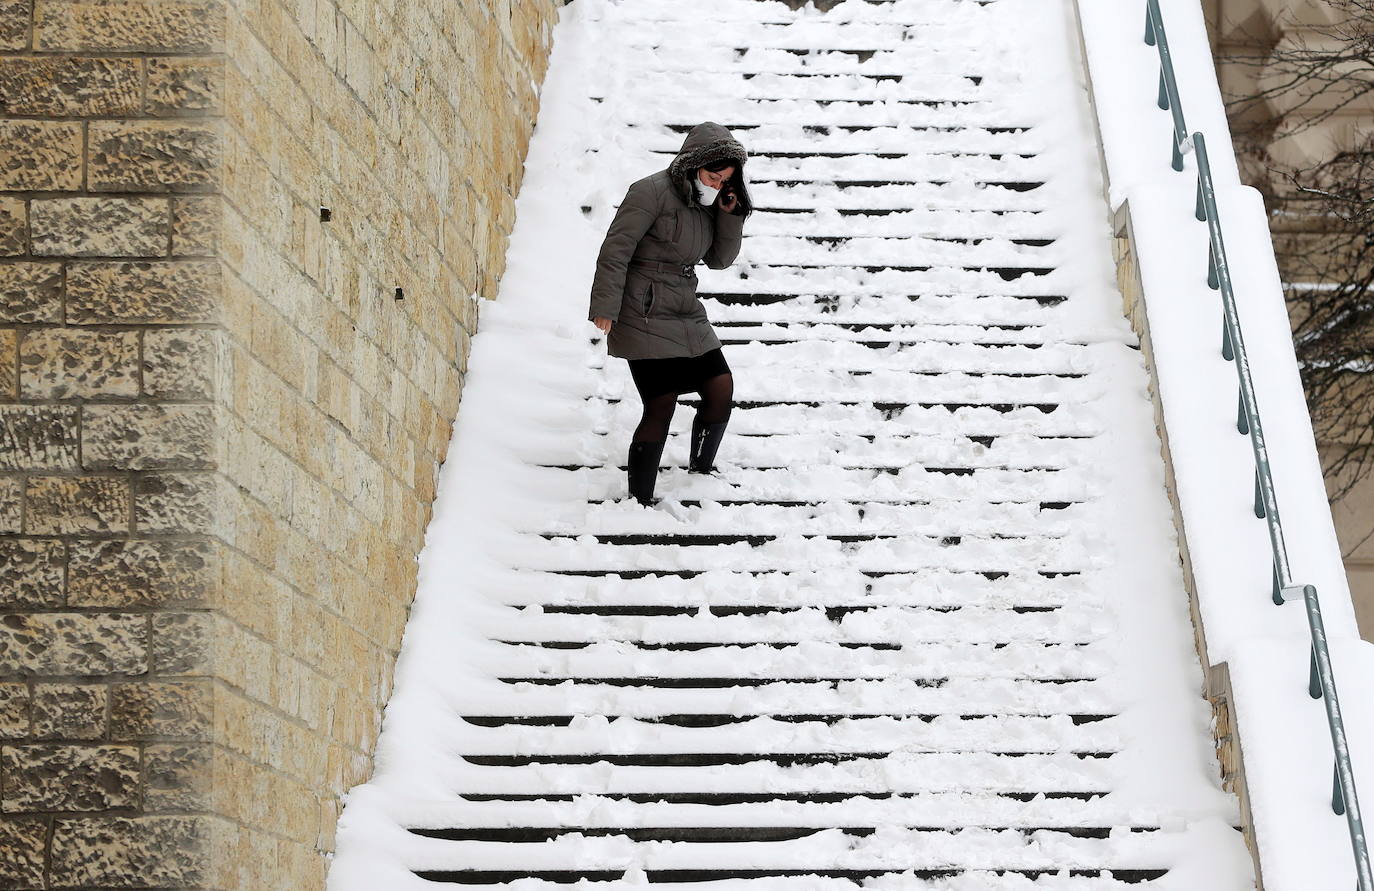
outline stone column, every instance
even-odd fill
[[[219,333],[219,267],[215,257],[223,9],[216,2],[89,3],[7,0],[0,10],[0,412],[0,754],[0,888],[195,886],[206,882],[212,821],[202,793],[211,731],[211,690],[201,631],[217,590],[213,497],[216,454],[213,371]]]
[[[415,566],[460,395],[480,297],[495,298],[557,9],[553,0],[414,0],[388,5],[329,0],[0,0],[0,888],[322,888],[342,793],[366,779],[415,582]]]

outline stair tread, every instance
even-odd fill
[[[494,680],[470,684],[463,715],[505,715],[515,708],[522,714],[534,716],[611,714],[644,717],[686,714],[863,715],[876,713],[898,715],[953,715],[976,714],[1047,715],[1081,712],[1111,712],[1116,702],[1112,692],[1093,682],[1047,684],[1002,678],[975,683],[956,680],[939,687],[925,687],[908,680],[825,682],[785,681],[745,688],[655,689],[651,698],[634,688],[592,684],[552,686],[504,684]]]
[[[831,796],[839,800],[810,801],[790,800],[710,805],[662,801],[632,801],[623,796],[588,795],[577,801],[551,799],[444,802],[413,806],[417,817],[409,822],[415,827],[434,828],[466,826],[673,827],[788,826],[867,826],[889,824],[915,826],[1072,828],[1077,827],[1125,827],[1158,825],[1159,814],[1130,815],[1106,795],[1090,800],[1039,797],[1023,800],[996,794],[956,792],[915,793],[875,797],[858,794]]]
[[[1113,751],[1121,745],[1120,731],[1108,721],[1075,724],[1068,715],[998,715],[971,719],[954,716],[932,718],[856,718],[812,727],[760,716],[717,727],[684,727],[620,717],[614,720],[587,719],[572,727],[536,727],[513,725],[472,728],[462,744],[462,754],[521,755],[525,754],[666,753],[834,753],[911,750],[972,751]]]
[[[485,627],[501,640],[628,641],[666,642],[677,641],[710,641],[748,643],[802,641],[851,641],[907,643],[958,640],[968,643],[1032,640],[1077,642],[1091,640],[1110,627],[1107,613],[1101,606],[1085,606],[1046,613],[1019,613],[971,606],[948,612],[888,605],[846,614],[835,621],[821,608],[804,608],[778,615],[754,616],[717,616],[709,613],[686,616],[610,616],[546,614],[527,608],[485,623]]]
[[[456,841],[436,843],[433,859],[417,865],[417,869],[474,869],[476,859],[488,869],[569,869],[568,857],[575,856],[576,870],[635,868],[719,872],[735,869],[785,869],[792,872],[874,869],[1025,869],[1054,870],[1076,868],[1148,869],[1167,865],[1180,840],[1167,833],[1126,833],[1104,840],[1076,838],[1069,834],[1044,830],[1029,841],[1017,830],[964,829],[957,834],[887,828],[871,837],[849,836],[837,829],[823,830],[798,840],[770,842],[685,842],[674,845],[634,842],[628,839],[604,839],[600,845],[584,845],[581,839],[565,836],[541,843]]]
[[[682,651],[660,649],[646,650],[633,645],[601,643],[574,650],[541,648],[537,643],[506,646],[508,653],[482,656],[482,667],[501,678],[533,678],[554,683],[566,679],[727,680],[731,682],[755,680],[870,679],[930,679],[945,683],[953,679],[1078,680],[1095,678],[1111,670],[1110,659],[1100,648],[1017,643],[996,649],[990,644],[945,648],[928,643],[901,645],[900,649],[830,646],[821,643],[807,642],[783,648],[749,645]],[[721,659],[729,659],[728,667],[720,665]]]
[[[655,604],[704,606],[769,605],[794,607],[890,604],[914,607],[918,605],[1008,607],[1015,605],[1055,605],[1068,602],[1095,602],[1087,582],[1080,576],[1049,578],[1023,569],[992,579],[977,572],[942,570],[925,567],[915,571],[874,578],[852,568],[821,570],[778,569],[759,573],[715,569],[691,581],[673,577],[658,577],[647,592],[641,584],[612,577],[573,577],[526,570],[502,576],[496,584],[502,601],[516,605],[563,603],[573,605]]]

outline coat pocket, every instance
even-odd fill
[[[643,300],[644,306],[644,314],[646,318],[649,316],[655,301],[656,294],[654,282],[650,282],[645,291]]]

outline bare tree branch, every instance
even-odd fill
[[[1374,139],[1366,139],[1359,147],[1306,170],[1273,170],[1290,195],[1302,195],[1314,202],[1306,214],[1322,222],[1316,244],[1291,235],[1278,239],[1285,275],[1296,350],[1318,441],[1334,446],[1326,469],[1333,500],[1344,496],[1374,470]]]
[[[1248,123],[1235,125],[1237,140],[1250,154],[1248,169],[1257,173],[1275,224],[1275,247],[1285,281],[1295,347],[1317,439],[1323,444],[1329,495],[1334,502],[1351,493],[1364,480],[1374,477],[1374,136],[1361,136],[1354,147],[1311,167],[1300,169],[1278,165],[1264,148],[1272,142],[1310,130],[1374,95],[1374,0],[1329,0],[1336,24],[1296,29],[1291,21],[1277,24],[1289,36],[1275,45],[1271,37],[1250,34],[1256,52],[1228,54],[1225,61],[1263,74],[1267,87],[1253,94],[1227,96],[1228,113]],[[1281,108],[1284,116],[1276,120],[1255,112],[1271,107]]]

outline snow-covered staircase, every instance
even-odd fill
[[[968,889],[1251,888],[1234,800],[1219,789],[1150,405],[1147,377],[1115,291],[1095,147],[1071,37],[1069,9],[1061,0],[860,0],[794,8],[756,0],[578,0],[566,9],[524,190],[545,189],[540,201],[577,205],[585,194],[618,198],[630,180],[667,164],[689,126],[714,119],[751,151],[748,178],[759,209],[746,226],[745,249],[734,268],[703,275],[702,293],[735,374],[737,402],[714,478],[685,474],[685,435],[673,434],[658,481],[658,509],[625,503],[624,452],[639,406],[621,360],[607,360],[600,337],[585,343],[585,281],[612,207],[591,199],[571,221],[584,229],[578,278],[551,302],[536,284],[541,247],[561,238],[568,219],[523,205],[501,300],[482,312],[507,350],[531,353],[482,378],[500,359],[477,350],[456,444],[491,424],[522,468],[510,478],[512,530],[482,520],[487,507],[442,494],[375,781],[357,790],[344,816],[332,888],[420,887],[436,882],[539,888],[588,879],[608,888],[645,884]],[[498,403],[526,399],[519,392],[517,365],[534,365],[536,331],[558,330],[532,391],[559,393],[519,425],[499,419]],[[489,548],[442,537],[459,523],[467,534],[494,536]],[[694,401],[684,397],[674,429],[685,431]],[[481,491],[502,501],[500,472]],[[472,564],[440,556],[467,547]]]

